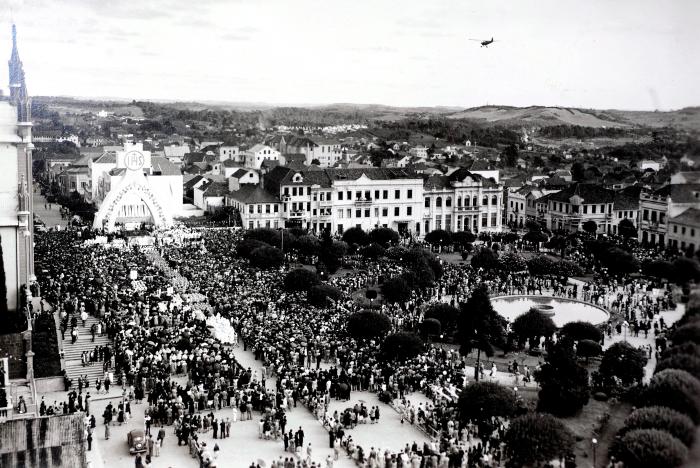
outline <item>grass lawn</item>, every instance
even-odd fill
[[[608,450],[617,432],[621,428],[624,421],[631,411],[632,407],[627,403],[614,403],[597,401],[592,398],[577,416],[561,419],[564,423],[576,436],[575,452],[577,467],[593,467],[593,455],[592,438],[596,438],[598,442],[596,450],[596,468],[607,466],[608,462]],[[600,420],[607,414],[611,414],[608,422],[601,427]]]

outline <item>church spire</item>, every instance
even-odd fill
[[[20,61],[17,45],[17,36],[15,23],[12,26],[12,38],[13,44],[11,56],[8,62],[10,84],[10,99],[18,110],[18,120],[21,122],[27,122],[31,120],[30,107],[30,99],[26,87],[25,76],[21,59]]]

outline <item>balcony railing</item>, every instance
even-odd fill
[[[301,217],[304,215],[304,211],[302,210],[297,210],[295,211],[289,211],[289,214],[290,218],[294,218]]]
[[[370,198],[363,198],[355,200],[354,204],[357,206],[371,205],[369,204],[371,204],[373,200]]]

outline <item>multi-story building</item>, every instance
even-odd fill
[[[680,250],[687,253],[691,254],[695,253],[696,249],[700,244],[700,208],[689,208],[678,215],[668,219],[668,247]]]
[[[243,227],[248,229],[261,228],[273,228],[275,229],[285,227],[285,218],[283,217],[282,202],[274,195],[256,185],[245,184],[239,186],[238,189],[233,191],[226,195],[226,206],[231,206],[237,209],[240,214]]]
[[[423,234],[438,229],[444,229],[450,231],[458,231],[469,230],[473,232],[486,231],[502,231],[503,187],[492,180],[462,168],[447,176],[431,176],[425,182],[423,189],[424,202],[423,207]],[[422,235],[418,229],[416,235]]]
[[[676,217],[689,208],[700,208],[700,184],[696,183],[688,184],[668,184],[654,191],[642,191],[640,195],[639,206],[638,240],[643,243],[648,243],[654,245],[665,245],[668,232],[667,220]]]
[[[241,159],[241,154],[238,146],[222,145],[219,149],[219,160],[222,161],[231,160],[237,163],[244,162]]]
[[[245,167],[259,170],[264,161],[275,161],[279,162],[280,156],[280,152],[268,146],[260,144],[257,144],[245,152],[244,159],[245,163]]]
[[[288,154],[305,154],[305,165],[311,165],[314,161],[318,161],[320,167],[328,168],[332,167],[342,159],[343,155],[341,145],[337,140],[319,137],[285,136],[277,140],[278,149],[283,153]]]
[[[544,217],[548,229],[575,232],[583,229],[583,225],[590,220],[596,223],[598,233],[609,233],[612,224],[613,210],[615,198],[615,192],[598,185],[577,183],[565,189],[547,196],[547,212]]]
[[[668,219],[667,244],[669,248],[673,248],[686,253],[693,254],[700,243],[700,208],[690,208],[676,216]]]
[[[279,167],[272,170],[266,177],[265,185],[267,190],[279,196],[283,204],[283,213],[288,227],[303,227],[317,232],[324,229],[339,233],[351,227],[359,227],[368,230],[378,227],[388,227],[403,233],[416,232],[419,236],[423,184],[423,180],[420,176],[401,169],[373,168],[359,169],[322,169],[298,171],[285,167]]]

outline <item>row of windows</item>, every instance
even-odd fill
[[[258,214],[262,214],[264,209],[264,213],[269,214],[272,212],[277,213],[279,212],[279,205],[277,204],[272,205],[268,204],[263,205],[261,204],[254,205],[252,204],[248,206],[248,211],[251,215],[257,211]]]
[[[365,208],[364,210],[360,209],[355,209],[355,217],[359,218],[362,217],[370,218],[371,208]],[[347,208],[349,209],[338,209],[338,218],[342,219],[345,217],[352,218],[353,213],[353,209]],[[381,208],[381,216],[386,218],[389,214],[389,208]],[[393,212],[396,217],[400,216],[401,211],[400,207],[394,207]],[[380,208],[376,207],[374,209],[374,217],[380,217]],[[412,216],[412,207],[408,206],[410,207],[406,207],[406,216]]]
[[[372,200],[372,191],[368,190],[363,191],[354,191],[355,200],[363,200],[367,201]],[[385,200],[389,199],[389,190],[374,190],[374,199],[380,199],[380,197]],[[339,201],[344,200],[344,195],[348,201],[353,199],[353,191],[337,192],[337,198]],[[413,199],[413,190],[409,188],[406,192],[406,199]],[[401,190],[397,189],[394,192],[394,199],[396,200],[401,198]]]
[[[464,206],[469,207],[471,199],[471,206],[477,206],[477,196],[471,198],[467,197],[464,198]],[[439,196],[435,198],[435,206],[439,208],[443,206],[443,198]],[[445,207],[452,207],[452,198],[448,196],[445,199]],[[431,197],[426,197],[424,201],[424,206],[429,209],[431,205]],[[495,194],[491,198],[491,205],[498,205],[498,198]],[[489,200],[488,196],[484,196],[482,199],[482,206],[488,206]],[[457,196],[457,206],[462,208],[462,198]]]
[[[681,233],[682,235],[686,235],[687,229],[685,226],[681,226]],[[695,230],[696,229],[692,228],[690,230],[690,236],[694,237],[695,235]],[[678,233],[678,225],[673,225],[673,231],[674,233]]]
[[[510,208],[513,208],[523,210],[524,208],[524,204],[522,203],[518,203],[511,200],[510,203]]]
[[[353,200],[353,193],[356,200],[372,200],[372,191],[368,190],[363,191],[355,191],[337,192],[337,200],[341,201],[345,199],[348,200]],[[389,190],[374,190],[374,199],[389,199]],[[304,196],[304,187],[291,187],[291,196]],[[331,192],[320,192],[320,201],[332,200]],[[413,190],[409,188],[406,192],[406,199],[413,199]],[[397,189],[394,192],[394,199],[401,199],[401,190]],[[283,196],[290,196],[290,187],[284,187]],[[307,187],[306,195],[311,195],[311,188]],[[315,197],[313,201],[317,201]]]
[[[665,213],[659,211],[653,210],[644,209],[642,219],[645,221],[664,223],[665,221]]]
[[[605,214],[605,204],[595,205],[572,205],[568,203],[558,202],[552,202],[552,210],[567,213],[571,212],[576,214],[580,212],[584,214],[589,214],[589,210],[591,214],[601,213],[599,214]],[[612,214],[612,204],[608,204],[608,214]],[[582,206],[582,211],[580,211],[580,206]]]

